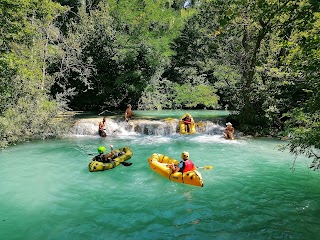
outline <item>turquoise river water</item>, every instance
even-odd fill
[[[0,239],[40,239],[74,239],[81,240],[96,239],[256,239],[320,239],[320,173],[307,168],[312,160],[302,157],[297,157],[294,172],[291,168],[295,158],[288,153],[279,151],[277,147],[285,142],[266,138],[236,137],[235,141],[228,141],[213,132],[207,132],[191,135],[181,135],[177,133],[148,135],[130,131],[119,134],[111,134],[106,138],[101,138],[96,135],[70,135],[60,140],[52,140],[38,141],[16,145],[0,152]],[[215,166],[210,170],[200,169],[204,183],[204,188],[172,182],[150,170],[147,160],[152,153],[161,153],[180,160],[181,151],[188,151],[196,166]],[[111,170],[100,172],[88,172],[88,164],[99,145],[107,146],[112,143],[115,148],[130,146],[133,152],[132,165],[126,167],[121,165]]]

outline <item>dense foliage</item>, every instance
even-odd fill
[[[64,121],[57,122],[55,118],[60,111],[64,108],[63,103],[52,99],[48,93],[54,79],[46,71],[52,57],[57,50],[55,44],[57,40],[59,31],[53,24],[54,19],[68,10],[50,1],[31,0],[27,1],[23,0],[2,0],[0,10],[1,19],[0,44],[0,121],[0,147],[27,139],[42,138],[57,136],[65,127]]]
[[[261,135],[284,135],[289,137],[288,147],[293,154],[304,154],[315,159],[314,166],[319,167],[319,101],[320,17],[318,0],[202,0],[194,1],[172,0],[54,0],[1,0],[0,4],[0,113],[0,126],[1,146],[30,138],[56,136],[65,128],[64,121],[57,121],[58,114],[69,109],[80,110],[123,109],[128,102],[136,108],[145,109],[205,108],[213,109],[228,108],[237,113],[232,117],[237,129],[248,134]]]

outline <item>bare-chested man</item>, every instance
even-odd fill
[[[233,140],[234,138],[233,136],[234,132],[234,128],[233,128],[231,123],[229,122],[225,124],[227,125],[225,126],[227,126],[224,133],[224,137],[227,139]]]
[[[131,118],[133,115],[132,107],[130,103],[129,105],[128,103],[127,108],[125,112],[125,120],[128,122]]]
[[[100,123],[99,121],[99,134],[101,137],[105,137],[107,136],[106,131],[106,119],[104,116],[103,119]]]

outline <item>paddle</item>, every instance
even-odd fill
[[[118,162],[124,166],[127,166],[125,167],[130,166],[133,164],[129,162],[122,162],[112,159],[112,161]],[[94,154],[91,154],[87,153],[89,154],[87,155],[94,156]]]
[[[114,114],[118,114],[117,113],[107,110],[106,110],[102,111],[102,112],[97,115],[99,115],[103,114],[105,112],[109,112]]]
[[[120,164],[122,164],[124,166],[131,166],[133,164],[130,162],[120,162]]]
[[[202,169],[209,170],[214,168],[214,166],[205,166],[203,167],[197,167],[198,169]]]

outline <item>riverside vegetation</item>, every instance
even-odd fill
[[[0,148],[17,142],[38,138],[60,137],[71,124],[70,117],[57,117],[70,110],[83,110],[124,109],[128,103],[141,110],[160,109],[232,109],[236,113],[229,117],[240,131],[258,136],[269,135],[288,138],[288,144],[283,146],[295,155],[302,154],[314,159],[313,168],[319,168],[320,128],[320,78],[319,74],[320,58],[320,17],[318,0],[194,0],[187,3],[182,0],[110,0],[106,1],[98,0],[1,0],[0,8]]]

